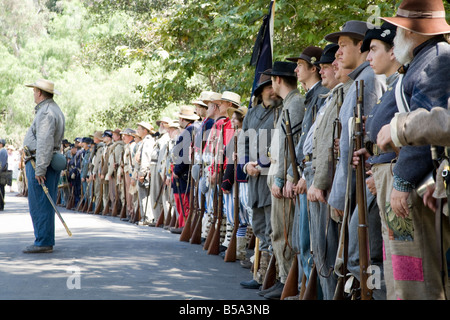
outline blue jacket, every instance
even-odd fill
[[[450,85],[448,84],[450,72],[450,45],[445,40],[443,36],[437,36],[425,42],[414,49],[413,58],[406,71],[403,81],[405,95],[411,111],[421,108],[429,110],[435,107],[446,107],[450,96]],[[393,169],[394,175],[394,188],[400,191],[410,192],[426,175],[433,170],[433,163],[431,157],[430,146],[405,146],[401,148],[397,162]]]

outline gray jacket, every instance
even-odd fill
[[[356,88],[356,82],[360,80],[364,80],[364,116],[370,114],[372,108],[376,103],[378,99],[382,96],[386,89],[385,79],[375,76],[374,72],[367,61],[366,61],[350,73],[349,77],[354,80],[347,93],[344,98],[340,113],[340,121],[342,125],[342,129],[339,146],[340,146],[340,159],[337,165],[332,187],[328,202],[333,207],[340,210],[344,210],[346,193],[346,186],[347,182],[349,153],[352,154],[354,150],[349,150],[350,145],[349,126],[348,121],[353,115],[357,97]]]
[[[28,147],[31,152],[35,152],[36,162],[35,176],[45,176],[47,169],[51,162],[52,158],[54,152],[59,150],[63,138],[65,129],[65,119],[64,115],[59,107],[53,99],[46,99],[38,104],[35,108],[35,117],[32,124],[25,135],[23,145]]]

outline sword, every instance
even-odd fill
[[[64,227],[66,231],[69,236],[72,236],[72,234],[61,215],[55,204],[48,191],[48,189],[45,184],[46,183],[40,183],[41,186],[49,201],[53,207],[57,215]],[[35,163],[27,146],[25,146],[24,149],[25,153],[30,157],[30,161],[34,170],[36,169],[35,167]]]

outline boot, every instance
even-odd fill
[[[237,242],[236,255],[236,259],[239,260],[245,260],[247,251],[246,250],[247,238],[245,237],[237,237]]]
[[[257,279],[256,279],[259,283],[263,283],[265,276],[267,270],[269,265],[270,259],[270,253],[266,251],[261,251],[259,266],[259,268],[256,275]]]

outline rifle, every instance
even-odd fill
[[[77,203],[76,211],[81,211],[81,209],[84,205],[84,203],[85,191],[83,187],[83,183],[81,183],[81,195],[78,205]]]
[[[121,207],[121,202],[119,192],[119,178],[117,173],[119,168],[118,165],[115,171],[114,170],[115,180],[115,199],[113,207],[111,216],[115,217],[115,216],[119,215]],[[113,165],[116,166],[116,164]]]
[[[273,286],[276,282],[276,273],[277,275],[276,268],[276,259],[274,254],[272,252],[272,255],[269,261],[269,263],[264,279],[262,286],[262,290],[268,289],[269,288]]]
[[[286,131],[287,146],[289,150],[290,158],[293,174],[293,183],[296,184],[299,182],[300,178],[299,173],[297,169],[297,161],[295,153],[295,148],[292,133],[291,123],[290,118],[289,112],[286,108],[284,111],[284,115]],[[297,295],[298,291],[298,277],[299,273],[298,266],[298,253],[296,253],[293,259],[291,267],[280,299],[283,300],[285,297]],[[297,196],[297,202],[299,199]]]
[[[221,187],[223,175],[223,131],[224,125],[222,125],[220,133],[217,157],[218,161],[217,162],[217,169],[216,174],[218,177],[216,180],[218,185],[217,196],[217,214],[215,218],[217,222],[212,240],[210,245],[208,249],[208,254],[218,255],[220,246],[220,237],[223,213],[223,192]]]
[[[351,203],[351,174],[350,161],[349,159],[348,170],[349,174],[348,176],[346,194],[350,196],[346,197],[346,202],[344,210],[344,218],[338,223],[339,243],[338,256],[342,264],[337,267],[338,271],[336,273],[338,277],[333,300],[341,300],[345,299],[345,295],[344,288],[348,272],[346,267],[348,255],[348,220]],[[329,155],[329,164],[332,166],[328,169],[331,172],[330,187],[332,186],[337,162],[340,158],[339,150],[334,149],[335,139],[340,139],[341,131],[342,127],[339,118],[340,112],[343,102],[343,88],[339,86],[337,98],[337,112],[335,120],[333,124],[333,135]],[[328,205],[329,214],[332,208]],[[353,145],[348,150],[353,150]]]
[[[100,214],[101,210],[102,212],[103,202],[103,182],[101,178],[101,176],[98,172],[94,175],[96,176],[95,178],[99,180],[98,182],[100,185],[100,192],[99,197],[96,202],[95,206],[96,206],[94,213],[95,214]],[[101,167],[102,169],[104,162],[103,157],[102,155],[101,162]]]
[[[202,222],[205,210],[206,195],[202,193],[201,192],[200,199],[200,208],[198,208],[198,185],[203,175],[203,152],[205,145],[205,141],[206,140],[202,139],[201,148],[201,165],[200,174],[197,185],[197,191],[196,195],[197,199],[197,218],[193,232],[190,241],[191,244],[201,244],[201,242]]]
[[[240,223],[239,218],[239,185],[237,181],[237,153],[238,129],[239,128],[235,127],[234,144],[234,182],[233,189],[234,187],[233,193],[234,192],[233,198],[234,202],[234,223],[232,235],[227,249],[225,254],[224,261],[227,262],[232,262],[236,261],[237,241],[237,231]]]
[[[213,189],[214,194],[213,197],[213,221],[211,222],[209,231],[207,236],[205,240],[204,247],[205,250],[208,250],[212,239],[214,234],[215,234],[215,223],[218,215],[217,210],[218,212],[218,192],[217,188],[218,184],[217,174],[218,170],[218,165],[216,160],[215,162],[215,166],[216,178],[214,182]],[[219,152],[216,150],[217,146],[216,144],[215,152]],[[218,158],[218,156],[215,157]]]
[[[366,218],[367,210],[367,202],[365,188],[365,159],[361,154],[356,171],[356,197],[358,208],[358,215],[359,221],[358,228],[359,250],[360,278],[361,300],[370,300],[372,296],[372,291],[367,286],[367,280],[368,278],[367,269],[369,265],[369,250],[368,227]],[[355,150],[358,150],[364,147],[363,138],[363,121],[362,117],[364,108],[364,102],[363,98],[364,94],[364,80],[360,80],[360,83],[356,82],[357,102],[355,116],[354,136],[355,144]]]
[[[125,219],[127,216],[127,195],[126,184],[124,166],[124,161],[122,156],[121,162],[122,174],[123,184],[123,188],[124,202],[122,205],[122,209],[121,207],[119,218],[121,219]]]

